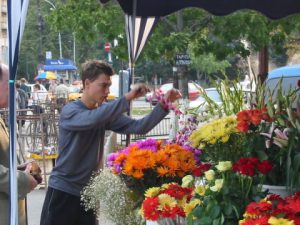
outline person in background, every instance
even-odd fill
[[[26,79],[25,78],[21,78],[20,83],[20,89],[22,89],[28,96],[28,100],[30,97],[31,91],[30,87],[26,85],[28,83]]]
[[[10,174],[9,167],[9,135],[6,127],[1,117],[0,120],[0,225],[10,225],[10,219],[9,210],[10,206],[9,202],[10,195],[9,186],[9,178]],[[37,180],[29,173],[33,164],[29,163],[24,165],[23,171],[17,170],[18,196],[18,208],[19,218],[18,216],[19,225],[26,225],[25,200],[26,195],[34,189],[38,184]],[[0,108],[6,108],[8,105],[8,68],[5,64],[0,64]]]
[[[17,103],[18,109],[23,110],[25,110],[28,106],[28,96],[25,92],[25,91],[20,88],[21,86],[20,82],[18,80],[15,85],[16,85],[16,87],[17,95],[16,93],[17,99]],[[28,113],[26,111],[22,111],[18,113],[20,116],[24,116]],[[25,122],[24,118],[22,121],[21,119],[21,126],[24,126]]]
[[[63,79],[60,79],[60,83],[56,88],[55,92],[57,107],[59,113],[60,113],[62,108],[68,101],[69,93],[69,89],[64,83]]]
[[[90,60],[83,64],[81,73],[83,85],[83,93],[81,99],[67,104],[62,110],[59,122],[58,157],[49,179],[49,184],[42,211],[40,225],[96,225],[96,217],[92,210],[86,211],[81,203],[80,194],[84,186],[86,186],[91,177],[92,173],[101,167],[104,146],[105,130],[111,130],[118,133],[129,134],[144,134],[148,132],[168,114],[168,109],[166,102],[173,102],[181,97],[180,91],[173,89],[167,92],[162,102],[156,105],[152,112],[143,118],[137,120],[123,114],[128,111],[132,100],[145,95],[146,92],[150,91],[146,85],[142,84],[134,85],[130,91],[122,97],[117,100],[109,102],[105,102],[108,96],[110,87],[112,83],[111,78],[114,72],[110,65],[104,62],[97,60]]]
[[[33,103],[33,105],[40,105],[46,102],[47,101],[47,97],[48,93],[42,90],[41,91],[41,87],[40,84],[35,84],[33,87],[32,97]]]
[[[52,96],[55,96],[55,92],[58,85],[58,81],[56,80],[50,80],[49,92],[50,92]]]

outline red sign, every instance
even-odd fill
[[[105,43],[105,44],[104,48],[106,52],[110,52],[110,47],[111,47],[109,42]]]

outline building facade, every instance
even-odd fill
[[[0,18],[0,61],[6,63],[8,62],[8,31],[7,12],[7,0],[0,0],[0,11],[1,9]]]

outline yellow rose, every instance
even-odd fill
[[[188,187],[192,185],[194,180],[193,176],[191,175],[186,175],[186,176],[182,178],[182,187]]]
[[[214,192],[218,192],[222,189],[224,180],[222,179],[216,179],[215,181],[215,185],[211,187],[210,186],[210,190]]]
[[[204,171],[205,177],[208,181],[210,181],[214,180],[215,173],[214,170],[209,170],[205,172]]]
[[[198,199],[194,199],[188,203],[184,206],[184,211],[186,215],[186,217],[189,213],[193,212],[192,211],[196,206],[201,204],[201,201]]]
[[[205,195],[206,187],[203,185],[198,185],[200,186],[196,186],[195,191],[195,192],[201,196],[204,196]]]
[[[230,170],[232,168],[232,164],[231,161],[222,161],[217,164],[219,165],[216,165],[216,167],[220,172],[224,172]]]

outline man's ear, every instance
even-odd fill
[[[92,82],[88,79],[87,78],[84,82],[85,84],[85,88],[87,88],[91,83]]]

